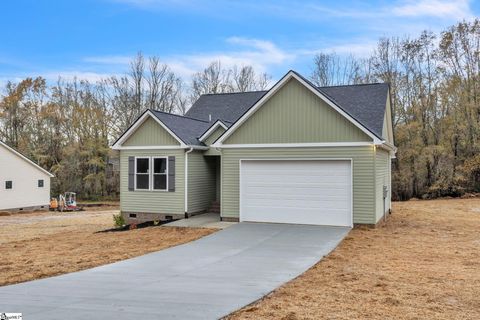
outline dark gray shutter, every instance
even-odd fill
[[[134,168],[135,164],[135,157],[131,156],[129,156],[128,159],[128,190],[130,191],[134,191],[134,180],[135,182],[134,176],[135,172]]]
[[[175,191],[175,157],[173,156],[169,156],[168,159],[168,191],[171,192]]]

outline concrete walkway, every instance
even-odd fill
[[[349,228],[296,225],[248,223],[239,223],[197,241],[127,260],[79,272],[0,288],[0,312],[21,312],[26,319],[218,319],[258,299],[288,281],[302,273],[335,248],[348,232]]]
[[[223,229],[232,226],[238,222],[232,222],[220,221],[220,214],[216,213],[205,213],[203,214],[196,215],[186,219],[182,219],[167,223],[162,225],[162,227],[193,227],[210,228]]]

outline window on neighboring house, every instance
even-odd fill
[[[43,179],[39,179],[38,182],[38,186],[39,188],[43,188],[44,186],[44,180]]]
[[[168,173],[167,164],[167,157],[163,157],[159,158],[155,157],[153,159],[153,190],[167,190],[167,177]]]
[[[11,181],[5,181],[5,189],[12,189],[13,187],[13,182]]]
[[[149,190],[150,188],[150,158],[136,158],[135,170],[135,174],[136,180],[135,188],[139,190]]]

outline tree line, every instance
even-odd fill
[[[415,197],[459,196],[467,192],[480,192],[480,20],[461,22],[437,34],[426,30],[416,37],[400,37],[381,38],[369,57],[344,56],[333,53],[320,53],[313,57],[311,79],[317,86],[386,82],[390,84],[395,144],[399,148],[393,164],[392,183],[393,198],[403,200]],[[59,79],[57,83],[49,84],[44,78],[26,79],[17,83],[8,82],[0,99],[0,139],[34,160],[56,175],[51,192],[77,191],[83,198],[101,198],[118,196],[119,182],[114,160],[119,157],[108,147],[137,117],[146,107],[182,115],[201,94],[266,90],[271,83],[271,76],[258,72],[251,66],[224,67],[220,62],[214,62],[188,79],[183,79],[157,57],[148,57],[138,54],[131,62],[129,72],[123,76],[115,76],[92,83],[88,81]]]
[[[52,181],[52,195],[68,191],[77,192],[82,199],[100,199],[110,197],[118,197],[119,189],[118,162],[118,153],[111,150],[109,146],[147,108],[173,113],[184,114],[189,106],[203,93],[233,92],[266,89],[269,82],[269,75],[258,73],[250,66],[226,68],[219,62],[213,62],[203,70],[192,75],[190,86],[171,70],[170,66],[161,63],[158,57],[145,58],[142,54],[138,54],[131,62],[129,72],[121,77],[115,76],[92,83],[88,81],[76,79],[70,80],[60,79],[54,84],[50,84],[42,77],[25,79],[17,83],[7,82],[0,100],[0,139],[23,154],[32,159],[55,175]]]
[[[395,199],[405,200],[413,197],[428,198],[447,196],[458,196],[468,192],[480,192],[480,19],[469,22],[460,22],[437,34],[425,30],[418,37],[390,38],[383,38],[379,40],[376,48],[369,57],[358,59],[352,56],[342,57],[335,54],[318,54],[315,58],[312,79],[317,85],[352,84],[378,82],[386,82],[390,84],[392,100],[394,136],[398,152],[393,168],[393,195]]]

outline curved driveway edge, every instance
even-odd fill
[[[334,249],[349,232],[350,228],[319,226],[255,223],[240,223],[193,242],[130,259],[74,273],[4,287],[0,287],[0,312],[21,312],[26,319],[217,319],[257,300],[305,271]]]

